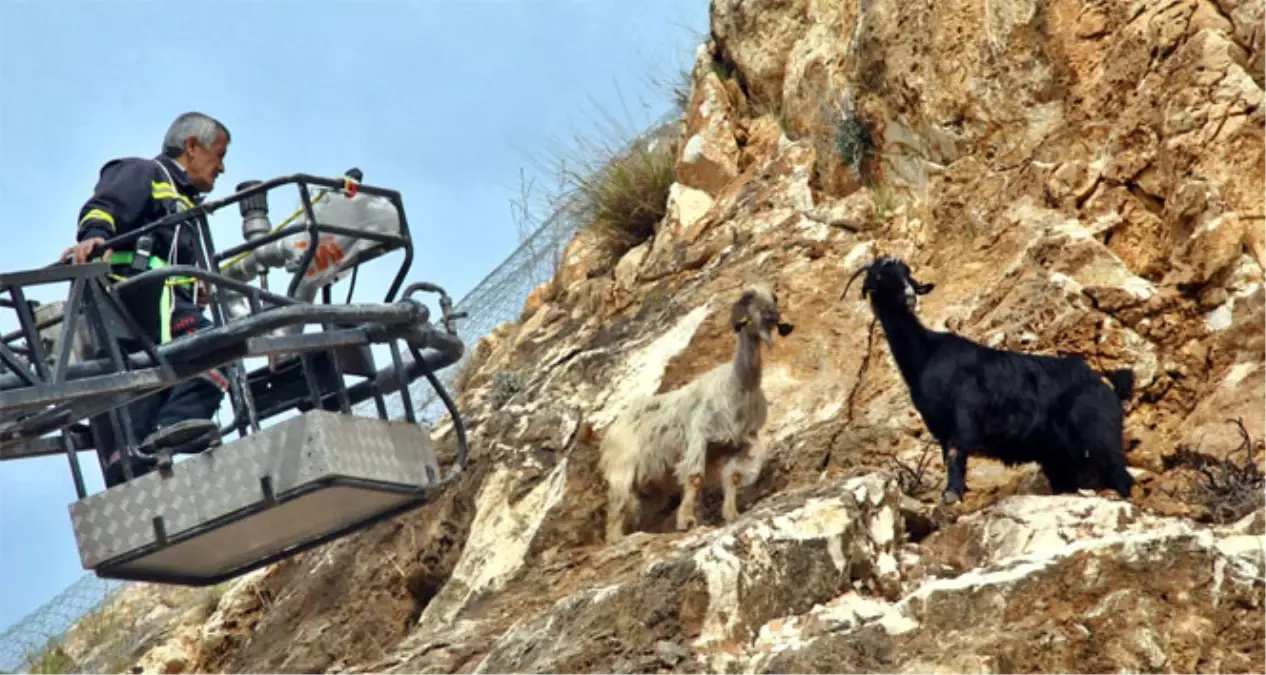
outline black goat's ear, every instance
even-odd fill
[[[922,283],[915,282],[914,287],[915,293],[918,295],[925,295],[932,291],[935,287],[935,283],[920,284]]]

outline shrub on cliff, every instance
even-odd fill
[[[653,236],[656,224],[665,216],[669,191],[674,179],[675,158],[674,143],[665,139],[653,139],[649,141],[638,141],[619,153],[613,153],[592,172],[571,171],[566,177],[576,191],[576,216],[600,234],[603,242],[615,258]]]
[[[58,639],[54,638],[49,640],[43,648],[36,651],[28,656],[24,665],[25,672],[33,674],[54,673],[71,673],[79,671],[79,666],[67,655]]]

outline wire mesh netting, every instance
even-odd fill
[[[25,672],[31,658],[42,651],[49,643],[63,634],[84,616],[98,607],[112,594],[131,583],[102,579],[90,574],[84,576],[42,606],[0,633],[0,672]]]
[[[455,378],[468,361],[472,350],[479,340],[501,323],[517,320],[528,295],[539,285],[552,277],[566,245],[586,223],[575,215],[574,198],[564,197],[535,230],[501,263],[455,305],[455,311],[468,313],[467,318],[458,321],[457,328],[467,348],[461,360],[436,376],[447,388],[451,388]],[[0,673],[26,672],[32,657],[60,638],[79,620],[97,608],[114,593],[132,583],[101,579],[89,573],[43,605],[0,633]],[[424,378],[410,384],[411,399],[419,420],[434,424],[447,410]],[[663,142],[679,118],[671,112],[626,146]],[[402,398],[397,393],[385,397],[389,416],[393,418],[403,418]],[[376,416],[375,404],[371,400],[357,407],[356,414]]]

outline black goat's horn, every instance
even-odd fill
[[[853,282],[862,274],[868,271],[871,265],[864,265],[852,275],[847,283],[845,288],[839,299],[842,300],[846,297],[849,290]]]

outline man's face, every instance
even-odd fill
[[[226,135],[222,131],[217,134],[216,140],[208,147],[200,145],[197,140],[191,137],[186,141],[186,169],[191,182],[197,189],[204,193],[210,192],[213,188],[216,180],[224,171],[224,158],[226,154],[228,144]]]

